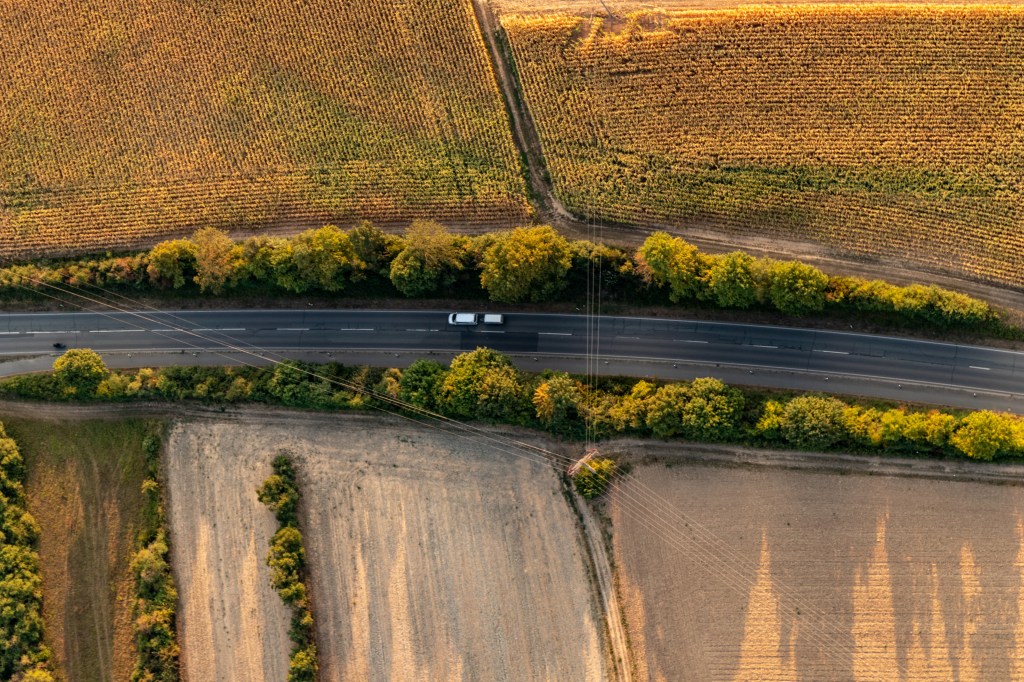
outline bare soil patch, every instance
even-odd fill
[[[285,680],[291,644],[287,634],[291,614],[270,585],[269,570],[265,563],[269,541],[278,527],[273,515],[257,498],[256,489],[272,472],[270,465],[274,452],[257,446],[244,433],[249,429],[236,427],[236,432],[225,440],[222,425],[208,424],[198,427],[182,422],[173,427],[167,441],[165,472],[169,495],[168,521],[170,525],[172,565],[179,593],[178,625],[183,675],[188,682],[253,682]]]
[[[177,425],[171,439],[169,472],[175,559],[182,596],[183,645],[190,682],[208,677],[193,677],[192,671],[242,652],[279,647],[276,632],[287,627],[265,602],[266,576],[248,569],[253,551],[261,561],[269,533],[246,508],[273,455],[286,448],[295,459],[303,501],[302,517],[323,680],[600,680],[608,677],[599,606],[592,590],[584,546],[553,469],[545,462],[530,461],[491,449],[481,440],[469,441],[395,420],[355,415],[311,416],[261,412],[258,417],[230,423],[205,421]],[[263,627],[246,629],[230,603],[250,603],[251,621]],[[196,569],[222,572],[233,579],[216,583]],[[237,593],[243,588],[261,597],[247,601]],[[204,536],[209,547],[201,555],[195,548]],[[228,675],[230,664],[219,679],[244,679]],[[270,679],[266,672],[245,679]],[[203,647],[200,632],[213,642]]]
[[[131,612],[134,586],[130,568],[141,511],[141,486],[144,476],[142,441],[150,426],[145,420],[103,421],[51,421],[15,418],[3,422],[20,447],[28,466],[27,487],[30,512],[39,523],[46,639],[61,679],[86,682],[128,680],[136,658]]]
[[[610,504],[618,582],[641,680],[720,680],[1004,680],[1024,678],[1024,487],[901,477],[828,474],[761,467],[707,466],[690,462],[676,465],[642,464],[616,486]]]

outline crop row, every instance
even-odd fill
[[[1024,192],[1024,83],[1018,76],[1024,57],[1024,9],[983,7],[820,6],[635,14],[612,30],[599,19],[557,15],[503,17],[528,104],[534,116],[557,194],[575,212],[594,218],[646,225],[693,226],[823,242],[846,252],[911,259],[921,264],[1015,284],[1022,283]]]
[[[361,218],[405,222],[425,214],[455,221],[502,215],[525,216],[528,209],[518,158],[491,67],[468,0],[361,1],[356,9],[341,0],[273,0],[255,5],[229,0],[211,5],[158,0],[128,14],[117,0],[75,5],[47,2],[0,6],[5,48],[0,58],[0,238],[4,254],[89,248],[178,233],[206,225],[253,228],[295,215],[342,222]]]

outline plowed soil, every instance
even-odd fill
[[[640,679],[710,682],[732,680],[767,682],[803,680],[870,681],[899,680],[1022,680],[1024,669],[1024,487],[884,476],[840,475],[761,468],[718,467],[689,463],[669,468],[662,464],[641,465],[616,485],[610,509],[619,582]]]
[[[268,463],[282,449],[294,455],[304,502],[301,511],[323,680],[606,680],[607,676],[599,613],[578,529],[551,465],[492,450],[480,439],[470,441],[396,421],[353,415],[312,416],[280,413],[235,421],[181,423],[172,431],[168,467],[175,562],[182,600],[182,642],[189,681],[284,679],[286,615],[269,589],[262,560],[273,525],[255,500],[255,488],[269,472]]]
[[[245,440],[239,428],[237,448],[223,442],[216,425],[193,426],[177,424],[168,438],[166,472],[169,495],[168,517],[172,543],[172,565],[179,593],[178,627],[182,656],[182,669],[187,682],[275,682],[286,679],[291,642],[286,638],[291,614],[271,587],[265,559],[269,541],[278,526],[273,514],[257,499],[256,489],[272,473],[270,463],[275,453]]]

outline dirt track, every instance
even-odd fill
[[[662,464],[637,466],[634,477],[617,486],[611,510],[620,589],[642,680],[755,680],[763,682],[803,679],[874,681],[893,680],[1024,680],[1024,487],[878,476],[847,476],[775,469],[704,466],[690,462],[669,468]]]

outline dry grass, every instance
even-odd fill
[[[535,117],[556,192],[575,211],[608,220],[649,225],[671,225],[815,241],[846,253],[913,260],[920,266],[954,271],[1005,283],[1024,284],[1024,239],[1018,227],[1024,217],[1024,134],[1024,85],[1018,75],[1024,57],[1024,8],[1004,5],[935,6],[846,4],[641,12],[612,23],[578,14],[503,15],[528,103]]]
[[[616,491],[611,508],[619,581],[642,678],[679,681],[752,680],[772,682],[818,679],[880,682],[897,679],[973,681],[1023,679],[1024,650],[1024,487],[876,476],[842,476],[773,469],[643,465]],[[664,525],[655,531],[621,503],[626,491],[650,500],[652,491],[689,517],[670,541]]]
[[[0,4],[5,47],[0,57],[0,256],[133,246],[208,225],[253,231],[277,224],[308,225],[365,218],[383,222],[429,217],[451,222],[521,219],[527,211],[524,186],[507,119],[469,0],[365,0],[354,6],[341,0],[191,3],[155,0],[130,9],[115,0],[86,3],[49,0]]]
[[[119,681],[128,679],[135,662],[131,609],[134,585],[129,566],[137,534],[141,509],[141,486],[145,471],[142,441],[151,424],[140,420],[110,421],[50,421],[9,418],[3,422],[18,443],[28,466],[27,489],[29,508],[41,529],[40,552],[42,570],[46,643],[52,649],[58,673],[71,682]]]
[[[256,652],[278,647],[286,627],[266,606],[274,594],[251,601],[247,594],[264,591],[265,575],[247,568],[263,554],[272,528],[246,510],[255,503],[255,488],[276,452],[289,449],[296,464],[303,503],[301,518],[308,560],[322,676],[326,680],[601,680],[607,677],[598,609],[585,566],[585,551],[553,470],[457,438],[387,420],[356,415],[262,415],[244,422],[180,424],[174,431],[169,452],[175,561],[183,601],[182,620],[186,666],[191,682],[215,677],[192,677],[192,671],[235,657],[234,651]],[[217,569],[233,578],[211,584],[198,596],[192,574]],[[202,562],[191,546],[203,538],[222,549]],[[261,680],[263,674],[233,674],[227,661],[216,679]],[[210,644],[199,643],[196,622],[202,623]],[[209,649],[214,658],[195,658]],[[243,628],[245,614],[255,626]]]

